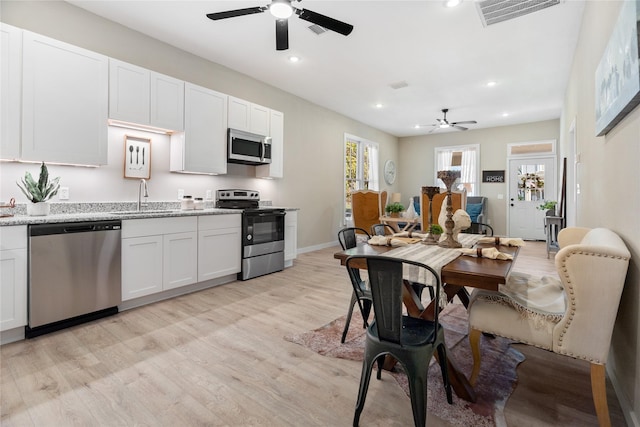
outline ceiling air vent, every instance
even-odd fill
[[[398,81],[400,82],[391,83],[389,86],[393,89],[400,89],[408,86],[408,83],[405,81]]]
[[[327,29],[323,27],[316,24],[314,24],[308,27],[308,28],[318,36],[328,31]]]
[[[483,0],[475,2],[482,22],[485,27],[490,25],[509,20],[538,11],[554,5],[558,5],[562,0]]]

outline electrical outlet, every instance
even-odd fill
[[[183,199],[184,197],[184,189],[178,189],[178,199]]]
[[[69,187],[60,187],[58,194],[59,200],[68,200],[69,198]]]
[[[205,199],[209,201],[212,200],[212,190],[206,190],[206,194]]]
[[[504,199],[504,195],[502,194],[498,194],[497,197],[499,199]]]

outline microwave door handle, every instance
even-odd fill
[[[263,162],[264,162],[266,150],[266,145],[265,140],[263,137],[261,140],[261,150],[260,161]]]

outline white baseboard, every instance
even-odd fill
[[[629,402],[623,392],[617,377],[614,372],[610,368],[607,364],[607,373],[612,383],[615,392],[621,407],[627,426],[632,427],[640,427],[640,423],[636,413],[635,412],[633,406],[633,402]]]
[[[303,248],[299,248],[297,252],[298,254],[310,252],[327,248],[335,246],[339,246],[339,245],[338,241],[332,241],[334,242],[329,242]]]

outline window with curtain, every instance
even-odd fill
[[[351,201],[351,192],[359,190],[379,190],[379,184],[378,173],[379,169],[378,152],[379,151],[378,144],[352,135],[345,134],[344,155],[344,209],[346,221],[351,221],[352,210]]]
[[[468,196],[479,195],[479,184],[480,180],[479,175],[480,166],[479,153],[480,148],[479,144],[468,145],[447,147],[435,147],[435,163],[434,180],[441,188],[445,188],[444,183],[437,178],[437,171],[442,170],[451,170],[460,171],[461,175],[457,189],[466,188]]]

